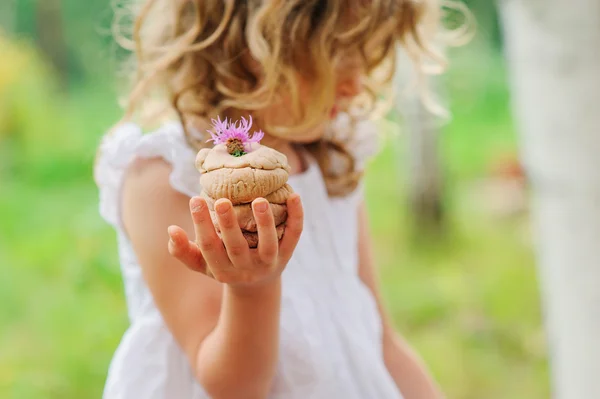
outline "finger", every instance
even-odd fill
[[[222,239],[225,245],[225,249],[234,267],[242,267],[250,261],[250,254],[248,244],[244,237],[238,224],[236,216],[230,201],[226,199],[220,199],[214,203]]]
[[[221,240],[217,234],[213,223],[205,200],[199,197],[195,197],[190,200],[190,207],[196,238],[196,242],[205,260],[212,268],[219,267],[223,268],[231,266]]]
[[[201,252],[196,244],[188,239],[187,235],[183,229],[177,226],[169,226],[168,231],[170,239],[168,245],[169,254],[174,257],[184,264],[190,269],[197,272],[206,273],[206,263],[203,258]]]
[[[264,198],[260,198],[253,201],[252,205],[254,216],[256,222],[258,235],[258,251],[260,259],[267,264],[272,264],[276,258],[278,253],[278,239],[274,221],[274,217],[268,202]]]
[[[288,216],[283,237],[280,242],[279,249],[279,258],[284,264],[288,262],[294,251],[302,233],[303,229],[304,214],[300,196],[297,194],[292,194],[287,201]]]

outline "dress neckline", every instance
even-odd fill
[[[290,182],[294,185],[302,185],[306,184],[305,182],[310,183],[311,179],[313,179],[315,172],[318,172],[319,168],[318,164],[316,160],[309,152],[304,149],[300,149],[299,154],[303,161],[306,166],[305,170],[299,173],[290,174],[288,178],[288,182]],[[313,182],[314,185],[314,179]]]

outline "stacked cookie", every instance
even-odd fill
[[[219,144],[212,148],[200,150],[196,159],[196,167],[201,172],[200,183],[202,190],[202,195],[207,203],[218,234],[220,230],[216,216],[214,206],[217,199],[226,198],[232,202],[238,222],[243,234],[251,248],[256,248],[258,244],[257,226],[253,214],[251,204],[256,198],[264,198],[269,202],[275,221],[277,235],[280,240],[283,235],[287,215],[286,200],[293,191],[287,183],[290,169],[286,156],[271,148],[256,144],[252,151],[237,157],[230,155],[225,144]]]

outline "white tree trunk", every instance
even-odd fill
[[[409,164],[408,177],[409,199],[412,212],[418,225],[432,229],[439,229],[443,220],[442,187],[442,172],[440,164],[439,144],[439,130],[434,121],[434,117],[428,112],[418,98],[413,98],[412,101],[408,101],[404,110],[408,139],[407,153]]]
[[[406,156],[408,163],[408,173],[407,180],[409,204],[416,226],[435,231],[441,228],[443,223],[443,179],[440,161],[439,143],[440,125],[439,119],[429,111],[421,101],[417,86],[410,90],[405,89],[412,86],[416,78],[413,64],[400,50],[398,57],[398,69],[396,75],[396,90],[399,96],[397,100],[397,109],[403,120],[406,134],[407,146]],[[433,86],[432,90],[439,91],[439,86]],[[434,79],[430,79],[430,83],[440,83]]]
[[[600,0],[500,0],[513,89],[514,109],[522,135],[523,158],[533,187],[533,220],[535,228],[540,279],[550,353],[553,396],[560,399],[600,399]]]

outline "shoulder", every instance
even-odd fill
[[[164,159],[159,157],[147,158],[135,157],[127,168],[125,172],[123,184],[123,191],[128,193],[133,196],[142,197],[148,200],[167,197],[176,196],[179,194],[171,185],[169,179],[174,167]]]
[[[144,133],[138,125],[131,123],[121,124],[104,137],[100,146],[94,170],[94,177],[100,193],[100,211],[105,220],[114,226],[122,227],[121,210],[124,189],[127,188],[128,193],[140,193],[146,196],[146,201],[164,200],[169,193],[175,196],[176,192],[189,197],[199,193],[199,174],[194,165],[196,152],[188,144],[180,124],[173,122],[164,125],[155,131]]]
[[[135,158],[127,169],[123,181],[121,202],[122,220],[125,229],[134,239],[138,232],[148,240],[153,232],[158,232],[158,236],[162,239],[169,225],[177,224],[183,227],[189,224],[189,218],[188,205],[190,197],[174,188],[170,181],[173,170],[173,166],[163,158],[157,157],[153,158]]]

